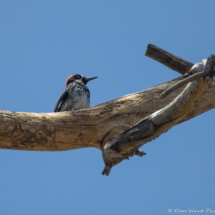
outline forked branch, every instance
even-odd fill
[[[190,119],[198,115],[215,107],[215,83],[211,81],[211,74],[206,72],[205,79],[199,76],[186,86],[185,82],[181,82],[183,77],[178,78],[140,92],[128,95],[122,97],[94,107],[70,112],[50,113],[16,113],[8,111],[0,111],[0,149],[12,149],[42,151],[59,151],[75,149],[86,147],[95,147],[102,150],[106,167],[103,173],[107,176],[112,166],[133,155],[143,156],[145,153],[138,150],[140,146],[154,139],[173,126]],[[202,61],[192,67],[192,64],[152,45],[149,45],[146,55],[150,56],[171,68],[183,74],[187,73],[187,79],[195,73],[203,71],[205,67],[206,61]],[[164,99],[160,99],[160,95],[171,87]],[[209,84],[212,87],[208,88]]]
[[[148,142],[156,138],[168,130],[175,125],[177,125],[189,111],[199,99],[212,83],[212,79],[215,71],[215,55],[208,58],[202,72],[197,73],[187,78],[183,81],[179,82],[168,90],[161,94],[160,98],[164,98],[178,88],[189,82],[185,89],[169,104],[165,107],[140,121],[140,122],[120,135],[113,137],[104,144],[103,151],[103,157],[105,164],[105,168],[102,174],[110,175],[109,174],[112,166],[116,165],[124,159],[125,159],[139,153],[140,155],[139,147]],[[192,69],[200,70],[199,66],[195,67]]]

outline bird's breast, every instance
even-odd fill
[[[77,87],[77,88],[73,90],[73,91],[69,96],[68,100],[67,101],[67,105],[70,110],[73,109],[77,109],[88,108],[90,105],[90,97],[88,89],[85,89]]]

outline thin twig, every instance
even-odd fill
[[[188,77],[189,78],[184,79],[181,81],[177,83],[162,93],[160,96],[161,99],[164,99],[170,94],[174,91],[181,87],[182,86],[186,85],[184,84],[188,84],[188,83],[197,79],[200,77],[203,77],[204,73],[203,75],[203,72],[198,72],[200,73],[197,73],[193,75]]]
[[[197,79],[201,77],[204,79],[208,76],[212,78],[215,74],[215,55],[211,55],[207,60],[204,71],[196,73],[193,75],[187,77],[181,81],[177,83],[162,93],[160,96],[161,99],[164,99],[170,94],[174,91],[188,83]]]

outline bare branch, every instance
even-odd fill
[[[211,85],[214,72],[215,72],[215,56],[208,57],[207,63],[203,72],[196,74],[186,79],[190,81],[191,77],[193,81],[189,83],[179,96],[176,97],[172,102],[162,109],[154,113],[147,117],[142,120],[137,124],[120,135],[113,137],[107,141],[103,148],[103,157],[105,164],[105,169],[102,173],[108,175],[112,167],[128,157],[133,156],[140,146],[156,138],[168,130],[173,126],[178,124],[194,105],[208,88]],[[175,87],[175,90],[179,88],[180,87]]]
[[[170,94],[174,91],[188,83],[197,79],[201,77],[203,78],[203,74],[204,76],[203,72],[199,72],[201,73],[198,73],[188,77],[189,78],[184,79],[181,81],[180,81],[171,87],[167,90],[163,92],[160,96],[161,99],[164,99]]]
[[[189,72],[188,72],[186,76],[182,76],[185,78],[181,81],[180,81],[164,92],[160,95],[160,98],[164,99],[165,98],[174,91],[179,88],[192,81],[196,80],[201,77],[204,79],[207,75],[208,76],[212,78],[213,78],[215,67],[214,68],[215,60],[214,61],[215,56],[213,55],[211,55],[206,62],[206,60],[201,61],[192,67]],[[201,71],[203,72],[198,72]]]
[[[192,73],[187,74],[188,78],[186,82],[192,80],[185,89],[184,82],[179,82],[184,78],[181,77],[140,92],[128,95],[122,97],[94,107],[70,112],[50,113],[16,113],[8,111],[0,111],[0,149],[7,149],[31,150],[48,151],[58,151],[76,149],[86,147],[95,147],[102,150],[104,162],[106,166],[102,174],[108,175],[112,166],[134,155],[142,156],[146,153],[138,150],[140,146],[154,139],[175,125],[192,118],[215,107],[215,82],[211,82],[213,75],[214,67],[206,67],[206,59],[192,66]],[[180,72],[190,70],[190,64],[181,59],[162,50],[164,58],[159,58],[160,54],[154,55],[155,59]],[[193,73],[201,71],[205,69],[204,73],[205,81],[198,77],[196,80],[189,78]],[[161,100],[160,95],[169,88],[174,89],[165,99]],[[177,87],[170,88],[178,83]],[[169,60],[165,60],[166,55]],[[211,60],[214,61],[214,55]]]
[[[183,79],[181,77],[152,88],[133,94],[128,95],[92,108],[84,109],[71,112],[53,113],[16,113],[8,111],[0,111],[0,149],[7,149],[33,150],[50,151],[57,151],[68,150],[86,147],[95,147],[101,149],[101,145],[114,135],[119,135],[133,126],[141,120],[146,117],[169,104],[173,100],[181,93],[184,87],[181,87],[168,96],[167,98],[163,100],[159,98],[160,94],[181,80]],[[210,87],[199,100],[194,107],[190,109],[186,116],[180,121],[182,122],[192,118],[202,113],[215,107],[215,84],[213,81],[211,89]]]
[[[180,74],[184,74],[188,72],[191,68],[193,65],[193,64],[187,61],[172,54],[154,45],[150,44],[148,44],[147,49],[145,55],[163,64],[171,69],[180,73]]]

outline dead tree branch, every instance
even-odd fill
[[[191,68],[193,65],[193,64],[172,54],[154,45],[150,44],[148,44],[147,49],[145,55],[163,64],[171,69],[180,73],[180,74],[184,74],[188,72]]]
[[[183,77],[178,78],[140,92],[128,95],[122,97],[94,107],[70,112],[52,113],[16,113],[8,111],[0,111],[0,149],[11,149],[43,151],[59,151],[75,149],[86,147],[95,147],[102,150],[104,160],[106,165],[103,174],[108,175],[112,166],[131,156],[136,155],[143,156],[145,153],[138,150],[140,146],[154,139],[169,129],[173,126],[190,119],[198,115],[215,107],[215,83],[212,79],[213,61],[213,55],[210,62],[205,60],[198,63],[191,68],[192,64],[169,53],[154,46],[149,45],[146,54],[148,56],[154,56],[155,59],[173,69],[183,74],[189,71],[186,82],[181,82]],[[161,100],[160,95],[171,87],[165,98]],[[192,74],[204,71],[203,77],[199,75],[193,79]],[[206,63],[210,66],[210,70],[206,69]],[[187,81],[192,81],[186,86]]]
[[[212,83],[212,79],[215,72],[215,55],[208,58],[204,71],[203,71],[192,76],[193,81],[189,83],[186,87],[172,102],[162,109],[154,113],[140,121],[140,122],[125,132],[118,136],[113,137],[104,145],[103,150],[103,157],[105,164],[105,168],[102,174],[108,175],[111,169],[111,167],[117,164],[123,160],[135,154],[139,153],[138,148],[142,145],[156,138],[168,130],[175,125],[177,125],[189,111],[199,99]],[[181,86],[180,83],[178,88]],[[177,90],[176,86],[174,89]],[[170,92],[174,92],[173,90]]]

